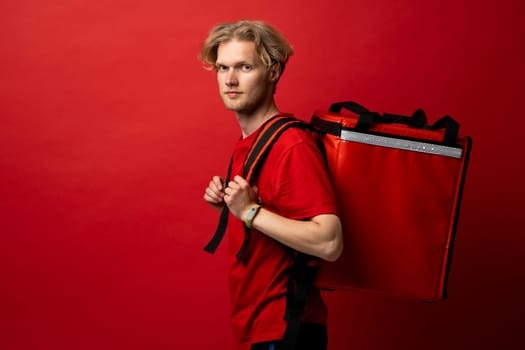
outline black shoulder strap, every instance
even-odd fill
[[[207,252],[213,254],[222,240],[224,236],[227,225],[229,214],[228,206],[224,205],[221,211],[219,222],[215,232],[208,244],[203,248]],[[229,182],[231,175],[233,158],[232,156],[228,167],[228,171],[225,183]]]
[[[261,126],[251,147],[247,154],[243,164],[243,177],[253,186],[259,171],[263,164],[273,145],[284,131],[293,126],[309,128],[309,125],[289,115],[281,114],[273,117],[268,120]],[[224,237],[227,225],[229,213],[227,206],[223,206],[217,228],[209,243],[203,249],[210,253],[214,253]],[[249,230],[245,227],[245,235],[243,244],[236,257],[240,260],[249,241]],[[230,161],[226,183],[229,182],[231,176],[233,157]]]
[[[307,124],[295,118],[284,115],[278,115],[268,120],[263,125],[245,159],[243,170],[243,177],[252,185],[254,184],[261,168],[273,145],[277,141],[284,131],[293,126],[302,127],[300,126],[306,127]],[[237,259],[241,260],[249,242],[250,234],[250,230],[245,225],[245,233],[243,243],[237,254]]]
[[[293,117],[284,115],[278,115],[265,122],[258,133],[257,137],[248,153],[244,162],[244,177],[250,184],[254,183],[260,169],[274,144],[285,130],[292,126],[300,126],[307,127],[305,123]]]

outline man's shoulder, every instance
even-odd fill
[[[300,127],[294,126],[289,128],[279,136],[279,138],[272,147],[269,157],[272,161],[278,161],[283,159],[283,157],[288,157],[293,154],[299,154],[303,157],[310,157],[310,155],[315,155],[319,152],[318,135],[313,131]]]
[[[284,132],[281,134],[277,143],[283,146],[291,147],[291,146],[302,143],[310,143],[315,144],[315,136],[313,131],[309,127],[308,123],[301,120],[299,121],[302,122],[290,127]]]

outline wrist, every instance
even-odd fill
[[[252,227],[253,220],[254,220],[256,216],[259,212],[261,208],[261,205],[259,204],[253,204],[249,209],[247,213],[244,217],[244,223],[248,229],[251,229]]]

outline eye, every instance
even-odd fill
[[[247,64],[243,64],[245,65],[242,65],[242,70],[246,72],[252,70],[252,66]]]
[[[223,72],[227,71],[228,67],[224,65],[217,65],[216,68],[218,72]]]

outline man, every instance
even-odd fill
[[[236,23],[221,24],[213,28],[201,49],[201,60],[217,72],[219,92],[226,108],[234,112],[243,135],[234,147],[231,178],[228,184],[220,176],[214,176],[205,191],[204,200],[218,210],[227,205],[230,212],[227,233],[229,238],[231,309],[232,326],[240,350],[279,349],[287,326],[285,318],[287,282],[296,251],[330,261],[336,260],[342,252],[342,233],[334,195],[324,164],[323,157],[312,134],[300,128],[291,128],[282,134],[271,150],[257,178],[257,185],[252,187],[242,176],[243,162],[261,124],[280,113],[274,99],[276,85],[293,50],[286,40],[273,28],[264,22],[241,21]],[[326,308],[317,289],[312,284],[309,289],[297,342],[297,349],[326,349]],[[235,255],[244,242],[245,225],[251,228],[250,239],[243,258],[239,260]]]

